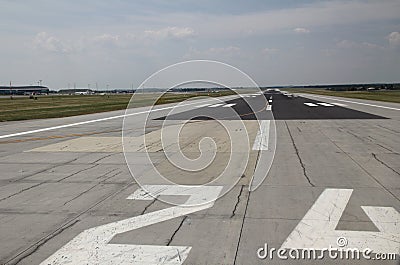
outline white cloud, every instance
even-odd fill
[[[392,32],[386,37],[388,40],[390,45],[396,46],[400,45],[400,32]]]
[[[342,48],[348,49],[349,48],[357,48],[358,46],[358,44],[356,42],[348,40],[342,40],[336,43],[336,45],[337,47]]]
[[[219,57],[232,57],[237,56],[241,54],[241,50],[239,47],[233,46],[229,46],[225,47],[214,47],[204,50],[199,50],[192,48],[190,48],[189,52],[183,57],[186,58],[197,58],[202,57],[202,58],[206,57],[209,58],[216,59]]]
[[[39,32],[35,37],[33,43],[35,48],[41,49],[52,52],[61,53],[67,53],[71,51],[71,47],[59,39],[53,36],[51,36],[47,33],[45,32]]]
[[[397,19],[400,6],[400,1],[396,0],[376,1],[350,1],[319,1],[315,3],[296,8],[262,11],[254,13],[247,13],[235,15],[209,15],[189,16],[184,18],[189,25],[196,25],[196,33],[202,36],[207,36],[221,38],[236,36],[239,34],[247,36],[251,31],[251,35],[262,35],[290,30],[295,32],[304,33],[313,28],[320,27],[328,27],[344,25],[349,26],[355,24],[393,19]],[[174,21],[174,18],[167,15],[164,19]]]
[[[94,41],[101,42],[114,42],[114,43],[119,41],[120,40],[120,36],[118,35],[104,34],[102,35],[101,35],[94,37]]]
[[[310,33],[310,30],[305,28],[298,27],[298,28],[293,29],[294,32],[300,34],[305,34]]]
[[[274,48],[264,48],[262,51],[263,54],[265,54],[269,55],[277,53],[279,50]]]
[[[146,37],[158,39],[165,39],[170,38],[181,39],[189,37],[194,36],[194,31],[192,28],[186,27],[168,27],[158,30],[146,30],[144,33],[144,37]]]
[[[358,48],[379,49],[383,49],[383,47],[372,43],[365,42],[361,42],[361,43],[349,40],[342,40],[338,42],[337,41],[336,46],[339,48],[345,49]]]

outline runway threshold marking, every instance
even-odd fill
[[[41,265],[54,264],[117,264],[126,265],[153,264],[174,265],[183,264],[191,249],[191,246],[168,246],[146,245],[120,244],[109,244],[113,237],[119,234],[127,232],[186,215],[199,211],[207,209],[213,206],[223,187],[221,186],[187,186],[165,185],[146,185],[127,198],[134,200],[151,200],[156,199],[148,194],[159,196],[188,196],[189,198],[186,203],[181,206],[175,206],[107,224],[88,229],[83,231],[48,258],[41,263]]]
[[[318,105],[313,103],[303,103],[306,105],[310,107],[318,107]]]
[[[331,247],[338,248],[338,238],[344,238],[346,243],[341,249],[347,250],[356,248],[361,251],[367,248],[371,249],[375,253],[399,253],[400,231],[400,214],[392,207],[360,206],[379,230],[379,232],[361,231],[335,230],[346,207],[353,191],[352,189],[325,189],[314,204],[284,242],[280,248],[297,249],[309,249],[322,250]]]
[[[184,104],[161,108],[148,110],[127,114],[118,115],[109,117],[91,120],[80,122],[73,123],[50,127],[33,130],[16,133],[9,134],[5,135],[0,135],[0,139],[8,138],[12,137],[19,136],[36,133],[41,132],[49,131],[53,130],[66,128],[81,125],[89,124],[97,122],[111,120],[116,119],[143,114],[151,112],[155,112],[174,108],[187,106],[194,105],[210,101],[214,101],[216,100],[212,98],[212,99],[205,100],[203,101]],[[232,98],[230,96],[229,98],[225,98],[225,100],[230,99]],[[232,97],[236,97],[238,96],[234,96]]]
[[[333,107],[334,105],[328,103],[320,102],[316,104],[326,107]]]
[[[252,150],[268,150],[269,137],[270,131],[270,120],[262,120],[260,123],[260,127],[256,136],[253,146]]]
[[[374,107],[387,109],[400,111],[400,109],[398,108],[384,106],[380,105],[365,103],[353,101],[347,100],[339,99],[328,97],[313,95],[309,94],[305,94],[304,97],[312,97],[321,98],[325,99],[332,100],[336,101],[349,103],[362,105]]]

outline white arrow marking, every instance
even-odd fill
[[[336,242],[338,237],[345,237],[348,243],[344,250],[356,248],[361,251],[367,248],[371,249],[374,253],[399,253],[400,247],[400,215],[393,207],[382,207],[362,206],[362,208],[379,230],[381,232],[336,230],[335,229],[349,200],[353,190],[351,189],[326,189],[319,197],[315,203],[281,246],[281,248],[299,249],[310,248],[320,250],[332,247],[338,247]]]
[[[109,243],[115,235],[123,233],[168,220],[212,207],[222,188],[221,186],[186,186],[164,185],[151,185],[143,187],[146,191],[140,189],[127,198],[131,199],[150,200],[149,192],[155,196],[164,195],[178,195],[189,196],[188,201],[181,206],[172,207],[119,221],[88,229],[84,231],[77,236],[47,259],[41,263],[41,265],[56,264],[119,264],[123,265],[154,264],[181,265],[187,257],[191,249],[189,246],[162,246],[140,245],[110,244]],[[199,206],[189,206],[197,204]]]
[[[303,103],[306,105],[310,107],[316,107],[319,105],[312,103]]]
[[[268,150],[269,135],[270,129],[270,120],[262,120],[260,124],[260,127],[255,139],[255,141],[252,150]]]

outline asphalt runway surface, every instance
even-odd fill
[[[400,104],[310,95],[290,96],[269,92],[265,95],[249,94],[243,99],[231,97],[219,98],[220,102],[200,100],[181,106],[172,115],[168,114],[176,104],[157,106],[157,111],[152,111],[144,132],[140,124],[150,108],[133,109],[127,136],[126,159],[121,142],[121,131],[124,112],[120,111],[54,119],[2,123],[0,139],[0,264],[9,264],[399,264],[399,260],[378,260],[376,253],[399,253],[400,243]],[[249,143],[250,149],[242,149],[227,174],[227,178],[238,179],[237,183],[223,196],[213,203],[187,207],[174,206],[163,201],[174,196],[182,203],[195,197],[196,193],[176,196],[176,189],[168,185],[161,185],[154,178],[154,167],[169,180],[184,185],[200,185],[211,181],[226,168],[233,148],[230,143],[232,139],[241,146]],[[318,255],[327,247],[371,249],[371,259],[349,260],[325,256],[318,260],[294,258],[280,259],[276,251],[273,257],[263,257],[266,244],[270,248],[292,250],[316,249]],[[177,157],[179,150],[192,160],[200,155],[198,147],[204,136],[214,139],[217,149],[213,163],[198,172],[190,172],[171,165],[166,156],[170,153]],[[266,148],[263,142],[273,135],[265,124],[276,127],[276,147],[274,160],[266,178],[256,190],[249,192],[249,186],[258,166],[268,163],[260,158],[260,154],[275,148],[270,138]],[[160,137],[161,129],[174,130],[187,120],[179,138],[180,146],[173,142],[163,147]],[[131,175],[126,160],[135,176],[150,182],[147,188],[155,190],[160,197],[155,199],[147,194]],[[227,134],[219,121],[224,121],[236,132],[242,131],[240,124],[244,124],[249,139]],[[199,190],[199,194],[217,194],[221,191],[212,188],[225,185],[225,179],[214,187],[206,187]],[[241,155],[249,157],[242,173]],[[204,154],[210,154],[211,147],[205,145]],[[146,136],[146,149],[139,143]],[[244,101],[251,102],[252,110]],[[149,156],[153,165],[148,164]]]

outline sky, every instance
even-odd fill
[[[52,89],[71,87],[87,87],[103,89],[137,87],[148,77],[155,72],[174,63],[197,59],[215,60],[229,64],[245,72],[260,86],[386,82],[400,82],[400,0],[344,0],[340,1],[282,0],[249,0],[245,1],[219,0],[131,0],[0,0],[0,85],[8,85],[11,80],[14,85],[38,84],[39,80]]]

